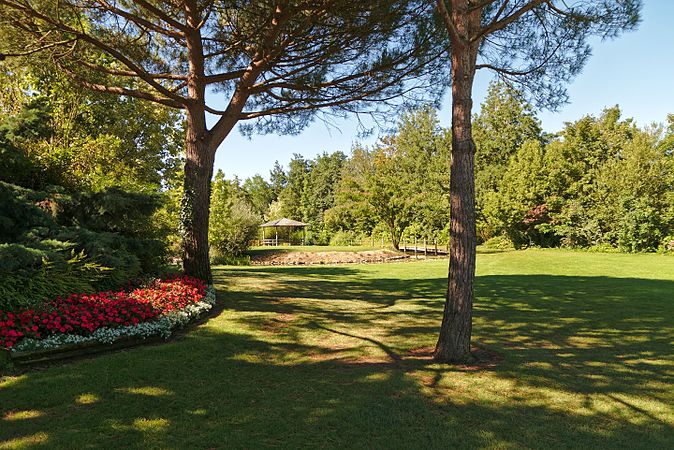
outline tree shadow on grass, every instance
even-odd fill
[[[264,309],[267,301],[288,298],[300,298],[335,301],[346,300],[365,301],[376,307],[388,307],[403,299],[421,298],[426,299],[440,298],[447,280],[434,278],[426,279],[402,280],[398,278],[361,278],[362,271],[358,268],[342,266],[313,266],[311,267],[263,267],[252,269],[238,269],[234,271],[214,272],[223,276],[218,276],[224,297],[235,299],[235,308],[240,309],[250,308],[254,310]],[[237,286],[238,279],[255,279],[252,289],[242,289]]]
[[[0,444],[55,448],[105,447],[220,448],[282,447],[413,448],[601,448],[668,448],[673,435],[671,403],[662,410],[633,401],[637,398],[666,404],[674,385],[674,360],[671,344],[674,339],[674,282],[596,277],[520,276],[479,276],[476,283],[475,334],[478,341],[499,351],[506,359],[487,373],[461,373],[461,367],[434,364],[428,360],[410,357],[411,347],[433,344],[440,317],[445,280],[363,279],[357,271],[337,272],[326,266],[333,278],[303,277],[301,268],[290,273],[303,281],[284,278],[289,273],[251,271],[236,282],[241,270],[217,274],[229,288],[221,293],[224,313],[176,342],[113,354],[35,372],[0,382]],[[331,339],[356,347],[372,348],[390,360],[347,360]],[[545,400],[550,391],[588,398],[587,404],[575,410]],[[506,398],[481,394],[493,388],[489,383],[510,383],[522,389]],[[274,283],[271,291],[255,290],[256,281]],[[268,328],[272,319],[281,325]],[[467,383],[458,391],[454,383]]]
[[[499,276],[479,277],[477,287],[476,330],[482,342],[499,347],[507,356],[510,363],[499,370],[500,375],[509,377],[519,383],[542,388],[556,386],[571,392],[608,395],[625,394],[662,402],[673,401],[671,394],[674,387],[674,282],[661,280],[623,279],[604,277],[560,277],[533,275],[529,276]]]
[[[48,448],[114,447],[135,448],[241,448],[260,447],[437,448],[528,447],[535,446],[593,448],[611,443],[614,448],[664,448],[669,427],[648,422],[639,424],[617,420],[598,410],[593,416],[541,406],[532,407],[516,400],[505,404],[483,400],[455,403],[449,398],[437,403],[420,393],[418,384],[401,368],[376,364],[344,365],[326,362],[285,365],[273,362],[276,354],[315,351],[300,344],[270,343],[231,333],[216,333],[202,329],[180,342],[120,353],[27,375],[0,389],[2,412],[0,423],[0,443],[10,444],[26,438],[36,446],[43,445]],[[605,424],[599,431],[592,428],[595,421]],[[561,437],[561,433],[573,433],[572,439]]]
[[[474,329],[476,340],[503,355],[507,362],[494,369],[499,377],[512,380],[515,384],[538,389],[555,388],[583,395],[601,395],[638,413],[641,407],[615,395],[639,396],[644,401],[661,404],[671,422],[674,408],[666,405],[673,400],[674,374],[674,281],[601,277],[577,277],[542,275],[492,275],[477,277]],[[368,330],[385,328],[383,345],[403,358],[414,345],[434,346],[443,304],[444,278],[403,280],[399,279],[364,279],[354,270],[339,269],[337,278],[303,279],[301,283],[277,279],[272,289],[262,292],[232,292],[231,308],[238,311],[264,311],[272,313],[294,314],[318,322],[320,327],[356,326],[365,341]],[[338,306],[343,301],[361,303],[351,308]],[[265,323],[265,317],[244,319]],[[444,367],[434,371],[442,374]]]

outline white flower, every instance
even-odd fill
[[[67,345],[95,342],[111,344],[120,339],[130,337],[145,339],[154,336],[160,336],[167,340],[174,330],[184,326],[192,320],[205,312],[210,310],[216,302],[215,288],[210,284],[206,288],[204,297],[201,301],[188,305],[182,310],[170,312],[154,320],[124,327],[110,328],[105,327],[97,329],[89,335],[63,334],[51,336],[41,339],[25,338],[13,346],[11,350],[16,352],[53,349]]]

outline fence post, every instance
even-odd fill
[[[414,247],[415,259],[418,259],[418,253],[417,242],[417,238],[415,235],[414,242]]]
[[[427,239],[425,236],[424,241],[424,255],[426,259],[427,257]]]

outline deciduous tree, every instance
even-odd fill
[[[262,221],[262,217],[255,212],[254,206],[250,204],[246,197],[246,192],[239,184],[238,179],[226,180],[223,172],[218,170],[212,183],[211,197],[210,230],[211,259],[222,262],[233,256],[239,256],[247,250],[250,241],[256,237],[259,225]]]
[[[338,151],[330,154],[325,152],[309,162],[309,170],[304,179],[302,198],[303,221],[311,224],[311,235],[317,238],[311,242],[321,241],[326,244],[327,236],[324,232],[324,213],[335,205],[335,189],[341,178],[343,167],[347,157],[343,152]]]
[[[393,245],[397,249],[405,229],[413,223],[426,233],[432,230],[442,229],[447,220],[447,185],[446,180],[449,146],[447,133],[439,125],[435,110],[428,106],[402,114],[395,133],[383,137],[372,150],[356,147],[347,163],[337,192],[335,208],[328,214],[330,221],[345,229],[369,232],[379,223],[387,230]]]
[[[277,200],[282,190],[286,187],[287,183],[287,176],[283,168],[277,160],[274,164],[273,168],[270,171],[270,185],[274,196],[273,200]]]
[[[280,194],[279,199],[282,205],[282,212],[284,216],[293,220],[302,220],[302,194],[304,187],[304,183],[305,177],[308,171],[308,162],[302,155],[295,153],[289,164],[286,186]]]
[[[166,187],[166,182],[177,170],[184,134],[181,126],[182,118],[178,112],[170,108],[132,98],[117,97],[83,90],[58,74],[47,62],[38,66],[33,64],[18,70],[9,70],[14,75],[12,81],[0,76],[0,88],[6,95],[0,97],[0,109],[5,109],[5,101],[16,101],[22,109],[3,118],[0,113],[0,152],[7,156],[1,164],[6,168],[0,175],[0,179],[40,190],[49,185],[59,185],[72,190],[88,189],[98,191],[114,186],[127,190],[150,192],[157,192]],[[25,171],[20,168],[20,160],[29,161],[34,170]]]
[[[242,189],[249,203],[260,217],[265,217],[268,212],[270,204],[275,200],[275,196],[271,186],[263,177],[257,174],[252,177],[246,179],[242,185]]]

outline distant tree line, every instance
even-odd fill
[[[628,252],[655,251],[672,245],[674,237],[674,115],[669,116],[667,126],[656,125],[639,128],[632,119],[622,119],[619,106],[605,109],[599,117],[587,116],[566,125],[558,135],[548,135],[542,132],[533,112],[515,91],[502,85],[494,85],[474,125],[477,148],[477,188],[478,232],[482,241],[503,235],[517,248],[531,245],[544,246],[593,247],[613,248]]]
[[[668,124],[638,127],[632,119],[623,119],[618,106],[607,108],[597,117],[587,116],[568,124],[557,135],[544,132],[534,109],[515,88],[502,83],[493,83],[479,113],[474,116],[473,131],[476,144],[476,206],[479,243],[503,247],[523,248],[528,246],[614,249],[630,252],[672,250],[674,238],[674,115],[669,115]],[[234,180],[236,195],[261,221],[285,217],[310,223],[308,242],[314,244],[339,244],[384,238],[396,248],[403,239],[423,238],[445,242],[449,235],[449,187],[447,177],[451,146],[450,131],[439,126],[436,112],[431,106],[403,113],[395,130],[370,147],[354,145],[349,157],[342,152],[323,153],[310,160],[296,153],[285,170],[277,161],[267,182],[260,174],[244,181]]]

